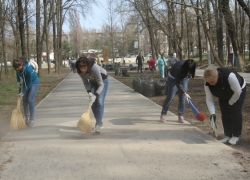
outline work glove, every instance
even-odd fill
[[[214,120],[215,123],[216,121],[216,115],[214,114],[213,113],[210,117],[210,121],[213,120]]]
[[[91,105],[95,102],[96,98],[96,96],[94,94],[90,93],[89,94],[89,100],[91,101]]]
[[[17,95],[17,96],[21,98],[21,100],[24,94],[22,92]]]
[[[185,97],[186,99],[189,104],[189,99],[191,99],[191,98],[186,92]]]
[[[212,132],[213,130],[213,134],[216,138],[217,136],[217,132],[216,119],[216,115],[214,114],[213,113],[210,117],[210,121],[211,121],[210,125]]]
[[[23,86],[19,83],[21,82],[17,82],[18,89],[19,88],[21,88]]]

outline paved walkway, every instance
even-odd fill
[[[9,132],[0,142],[0,179],[7,180],[17,179],[24,180],[28,179],[35,180],[57,180],[100,179],[104,180],[117,179],[131,180],[146,179],[190,180],[199,179],[247,179],[245,172],[233,155],[234,149],[221,143],[194,126],[188,123],[182,124],[177,123],[177,116],[171,113],[168,114],[166,124],[158,123],[161,107],[118,81],[110,77],[110,85],[106,100],[104,123],[104,127],[101,134],[95,134],[87,135],[75,126],[82,113],[86,111],[88,99],[81,80],[77,74],[71,74],[54,89],[36,108],[36,118],[34,127],[16,131]]]

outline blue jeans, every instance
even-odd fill
[[[71,63],[71,72],[75,73],[76,69],[75,67],[75,63]]]
[[[24,94],[23,99],[23,103],[24,113],[26,118],[30,118],[30,120],[34,120],[35,106],[35,102],[34,104],[36,94],[39,86],[39,82],[37,83],[32,84],[31,88]]]
[[[103,81],[104,85],[103,89],[96,99],[92,106],[92,111],[95,117],[96,121],[96,125],[100,125],[99,126],[102,124],[102,120],[104,112],[104,102],[108,89],[109,85],[109,81],[108,77],[104,80]],[[91,92],[94,94],[98,88],[99,86],[96,82],[88,81],[90,82]]]
[[[166,115],[169,107],[178,89],[176,85],[175,84],[175,79],[168,77],[167,88],[167,96],[163,104],[162,110],[161,113],[162,115]],[[179,116],[183,116],[185,111],[185,98],[183,93],[179,90],[178,93],[179,101],[178,110],[178,114]],[[188,76],[181,81],[181,83],[185,92],[187,91],[188,85]]]

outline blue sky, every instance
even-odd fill
[[[92,12],[87,14],[86,13],[86,18],[81,18],[80,22],[82,22],[82,27],[86,29],[95,29],[100,30],[102,27],[102,23],[103,25],[106,21],[107,23],[107,11],[106,13],[105,8],[107,5],[107,0],[97,0],[98,4],[98,8],[96,5],[92,5]],[[66,21],[63,26],[63,31],[68,32],[69,30],[68,25],[69,25]]]

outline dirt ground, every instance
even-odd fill
[[[204,113],[207,117],[205,121],[201,122],[196,120],[190,107],[186,103],[186,109],[184,117],[185,120],[201,129],[203,131],[212,136],[213,136],[212,131],[210,128],[210,115],[205,101],[204,80],[200,77],[194,77],[196,78],[190,79],[188,89],[188,93],[191,97],[193,103],[200,112]],[[239,163],[244,167],[246,172],[250,173],[250,103],[249,105],[250,97],[250,85],[247,85],[247,93],[245,101],[243,107],[242,111],[243,117],[243,125],[242,134],[238,143],[234,146],[229,146],[235,149],[233,156],[239,159]],[[218,137],[217,135],[218,140],[224,138],[223,125],[222,127],[221,115],[219,109],[218,99],[215,97],[216,115],[217,121],[216,121]],[[133,89],[132,84],[133,79],[142,75],[135,72],[133,73],[129,73],[130,77],[124,77],[121,75],[115,76],[115,73],[110,73],[110,75],[126,85]],[[176,95],[173,100],[168,110],[174,113],[174,114],[178,114],[178,95]],[[166,95],[162,96],[147,97],[161,106],[166,98]],[[157,74],[148,73],[143,72],[151,77],[155,80],[160,80],[160,76]],[[159,117],[160,115],[160,109],[159,111]]]

